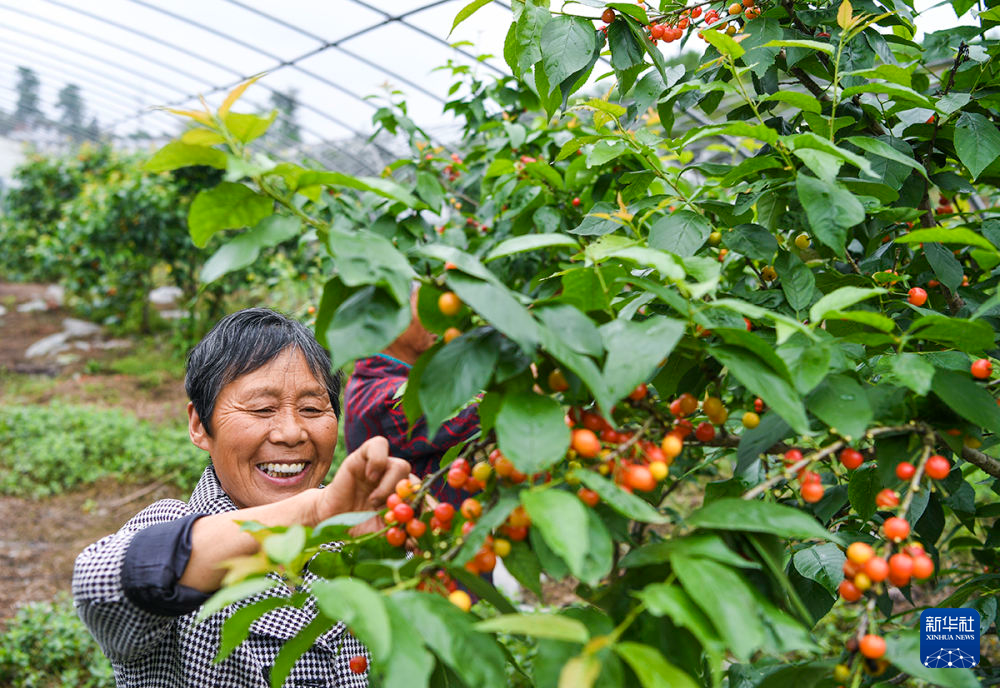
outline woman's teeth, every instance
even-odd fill
[[[288,477],[299,473],[304,470],[306,463],[295,463],[289,464],[273,463],[258,464],[258,468],[271,477]]]

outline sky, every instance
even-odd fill
[[[150,107],[157,105],[192,107],[201,92],[216,106],[230,86],[260,71],[268,74],[247,92],[242,110],[269,111],[271,91],[296,91],[301,105],[298,116],[305,142],[344,138],[371,133],[371,115],[390,87],[405,92],[411,118],[433,131],[449,127],[441,108],[453,78],[438,68],[450,58],[473,66],[483,75],[506,69],[501,57],[511,12],[499,3],[485,6],[448,36],[454,17],[469,0],[286,0],[280,4],[266,0],[102,0],[93,4],[67,0],[34,0],[29,3],[0,0],[0,110],[11,112],[16,102],[17,65],[29,65],[38,72],[43,111],[54,119],[58,91],[69,82],[80,85],[89,117],[122,136],[140,129],[153,133],[176,131],[175,118]],[[933,30],[974,22],[970,13],[958,21],[950,4],[918,0],[918,28]],[[496,56],[480,65],[441,42],[470,41],[469,53]],[[390,21],[381,9],[405,16],[406,24]],[[665,54],[677,54],[677,43],[662,46]],[[578,4],[582,15],[597,12]]]

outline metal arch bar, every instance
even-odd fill
[[[148,34],[55,0],[45,0],[51,4],[55,5],[155,42],[180,52],[176,47],[155,36]],[[233,74],[239,77],[234,83],[217,87],[202,93],[211,93],[227,90],[245,81],[247,77],[231,67],[197,54],[196,59]],[[153,59],[135,52],[123,49],[123,52],[136,55],[155,65],[197,81],[201,80],[200,76],[186,71],[170,64]],[[361,137],[367,137],[367,135],[326,112],[313,107],[304,102],[299,104],[305,108],[349,131]],[[323,81],[343,92],[373,107],[370,103],[347,89],[327,80],[319,78]],[[185,94],[184,99],[167,103],[167,105],[179,105],[195,98],[193,94]],[[21,10],[12,10],[36,19],[42,19]],[[127,117],[114,121],[114,127],[128,120]],[[98,60],[103,61],[97,56],[77,50],[76,51]],[[55,25],[69,30],[73,29],[57,22],[49,22]],[[77,31],[78,33],[94,40],[100,40],[94,36]],[[392,153],[378,144],[374,144],[387,155]],[[279,93],[272,87],[263,85],[270,93]],[[306,130],[316,134],[318,139],[324,140],[324,136],[312,130]],[[167,86],[173,90],[183,93],[185,92],[172,85]],[[165,82],[157,81],[161,86]],[[37,35],[28,34],[40,39]],[[189,23],[198,24],[185,20]]]
[[[474,62],[481,64],[500,75],[508,75],[505,71],[490,63],[480,61],[478,57],[463,49],[450,44],[444,39],[429,32],[403,19],[407,16],[411,16],[443,3],[433,2],[399,16],[395,17],[381,9],[361,0],[350,0],[370,10],[381,14],[390,21],[397,21],[414,31],[461,54]],[[502,3],[496,3],[503,5],[507,10],[511,8]],[[236,0],[225,0],[236,4]]]
[[[131,0],[135,3],[179,21],[186,23],[231,42],[244,48],[255,51],[260,54],[274,60],[278,63],[277,68],[290,67],[299,71],[331,87],[341,91],[359,101],[367,103],[374,108],[368,101],[337,83],[330,80],[322,75],[316,74],[298,65],[299,61],[318,53],[330,47],[337,47],[332,43],[323,45],[291,60],[286,60],[277,55],[261,49],[247,42],[224,33],[214,28],[141,0]],[[371,29],[365,29],[362,33],[366,32]],[[47,0],[51,3],[56,0]],[[227,69],[232,72],[232,68]]]
[[[53,63],[41,60],[37,55],[33,55],[29,58],[22,53],[9,49],[10,46],[30,51],[30,48],[6,38],[0,42],[0,55],[5,56],[9,59],[9,64],[19,63],[18,66],[30,64],[32,69],[45,76],[62,75],[67,84],[75,84],[88,94],[88,98],[96,96],[103,100],[116,105],[124,106],[124,110],[129,111],[135,109],[135,102],[129,99],[134,93],[112,88],[103,84],[99,81],[92,79],[96,75],[100,75],[105,79],[101,73],[93,70],[86,76],[92,80],[82,83],[80,74]]]
[[[77,132],[84,135],[84,138],[89,138],[89,130],[71,125],[64,125],[56,121],[43,118],[44,123],[53,127],[65,127],[71,131]],[[9,98],[0,96],[0,104],[16,107],[16,98]],[[106,137],[120,139],[128,138],[117,135],[112,135],[102,130],[99,133],[101,137]],[[16,89],[5,86],[0,86],[0,89],[12,93],[17,93]]]

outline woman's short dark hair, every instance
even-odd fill
[[[330,355],[316,340],[311,332],[299,322],[273,310],[262,308],[249,308],[229,315],[220,320],[188,354],[185,381],[185,389],[207,433],[211,436],[211,419],[219,392],[228,383],[267,364],[289,348],[297,349],[303,354],[312,374],[326,387],[335,415],[340,416],[339,398],[342,379],[341,371],[332,372]]]

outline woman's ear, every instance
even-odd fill
[[[192,402],[188,402],[187,409],[189,420],[189,435],[192,442],[200,448],[211,453],[211,439]]]

